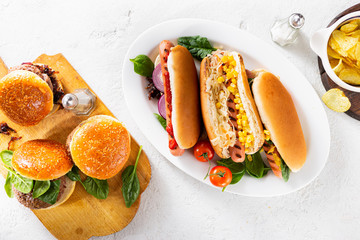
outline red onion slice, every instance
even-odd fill
[[[158,103],[158,109],[159,113],[162,117],[166,119],[166,110],[165,95],[162,95],[159,100]]]
[[[162,79],[162,75],[161,64],[158,64],[155,68],[152,75],[152,78],[155,86],[159,91],[164,92],[164,84]]]

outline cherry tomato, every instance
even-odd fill
[[[231,183],[232,179],[232,175],[231,171],[227,167],[221,166],[216,166],[210,170],[210,182],[214,185],[218,187],[223,187],[223,188],[227,186]]]
[[[197,142],[195,146],[194,147],[194,155],[197,160],[203,162],[211,161],[214,156],[214,151],[209,141],[205,140],[200,140],[202,141]],[[204,156],[207,155],[207,158]]]

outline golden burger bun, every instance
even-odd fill
[[[18,70],[9,73],[0,80],[0,108],[8,118],[19,125],[28,126],[35,125],[48,115],[53,108],[53,93],[47,83],[37,75],[31,72],[22,70]]]
[[[112,117],[104,115],[97,115],[86,120],[79,124],[68,137],[67,142],[68,151],[69,151],[76,166],[86,175],[98,179],[107,179],[113,177],[121,170],[128,159],[130,154],[130,145],[131,139],[129,133],[122,123],[116,119]]]
[[[12,159],[12,165],[15,170],[21,175],[30,179],[43,181],[47,180],[51,180],[62,177],[72,169],[73,165],[71,158],[68,153],[65,145],[52,140],[31,140],[24,143],[20,145],[18,149],[15,150]]]

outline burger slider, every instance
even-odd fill
[[[17,149],[13,153],[11,164],[16,173],[16,175],[26,179],[28,183],[33,181],[34,179],[32,191],[26,193],[14,182],[12,189],[14,195],[19,202],[30,209],[47,209],[56,207],[65,202],[72,194],[75,188],[75,182],[71,181],[66,175],[73,167],[73,163],[66,149],[65,145],[52,140],[32,140],[24,143]],[[50,181],[47,191],[40,196],[34,197],[34,192],[39,184],[45,184],[46,181]],[[54,203],[51,202],[50,194],[55,195]],[[12,179],[21,179],[12,175]]]
[[[129,133],[120,121],[112,117],[104,115],[98,115],[89,118],[81,123],[72,132],[68,137],[67,142],[67,148],[76,166],[86,175],[101,180],[110,178],[116,175],[121,170],[128,159],[130,154],[130,147],[131,139]]]
[[[0,110],[12,121],[23,126],[31,126],[37,124],[48,115],[55,112],[59,108],[59,104],[64,94],[63,88],[60,82],[55,75],[55,71],[50,68],[46,65],[29,63],[23,63],[22,65],[10,68],[9,73],[0,80]]]

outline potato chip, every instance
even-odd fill
[[[338,59],[329,59],[329,62],[332,69],[333,69],[338,65],[340,60]]]
[[[343,63],[342,59],[339,60],[337,65],[333,67],[332,68],[335,73],[335,74],[339,75],[341,71],[345,69],[345,67]],[[330,63],[331,65],[331,62]]]
[[[358,41],[358,39],[350,36],[348,36],[343,32],[338,30],[334,30],[332,34],[332,36],[342,50],[347,51],[353,47],[354,46],[355,46]]]
[[[327,52],[328,56],[333,57],[331,58],[339,59],[341,58],[340,54],[335,51],[329,46],[327,48]]]
[[[352,36],[350,37],[357,38],[359,42],[360,38],[360,30],[356,30],[356,31],[348,33],[348,34],[345,35],[350,36]]]
[[[355,23],[349,22],[351,23],[344,24],[346,25],[341,26],[340,31],[345,32],[343,33],[348,33],[352,32],[357,29],[358,25]]]
[[[358,69],[352,68],[346,68],[342,70],[341,71],[338,76],[339,76],[340,79],[349,84],[356,85],[360,85],[360,72],[356,70]]]
[[[326,105],[329,108],[334,111],[339,112],[345,112],[350,109],[351,105],[350,101],[341,90],[337,88],[333,88],[328,91],[322,96],[322,100]]]
[[[339,45],[334,39],[332,35],[331,36],[329,40],[329,44],[332,49],[339,54],[344,57],[347,57],[347,52],[345,50],[341,49]]]

